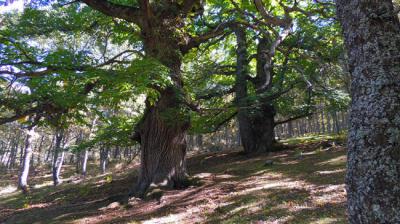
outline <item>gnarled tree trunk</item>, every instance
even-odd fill
[[[348,211],[350,223],[400,223],[400,89],[400,24],[391,0],[372,1],[352,0],[337,0],[337,7],[338,17],[342,25],[347,49],[349,56],[349,64],[352,82],[351,91],[352,98],[348,147],[348,162],[346,179],[348,200]]]
[[[142,124],[140,128],[141,154],[141,161],[139,182],[136,189],[138,194],[143,194],[146,189],[152,184],[165,186],[169,187],[178,188],[185,186],[186,174],[185,160],[186,150],[186,142],[185,138],[186,132],[189,127],[189,122],[185,119],[185,115],[181,114],[181,110],[179,101],[176,97],[176,90],[172,88],[168,88],[162,92],[159,100],[156,105],[148,107]]]
[[[173,83],[167,87],[163,88],[152,86],[160,92],[159,100],[153,105],[147,103],[145,115],[135,131],[134,138],[141,143],[141,164],[139,180],[136,188],[139,195],[145,191],[151,183],[178,187],[182,186],[185,178],[185,162],[186,146],[185,137],[190,121],[184,109],[187,104],[183,102],[185,97],[180,69],[183,55],[193,48],[197,47],[211,38],[221,35],[227,24],[218,27],[200,36],[194,37],[184,28],[187,16],[193,13],[202,13],[202,1],[137,1],[137,7],[132,7],[101,0],[81,0],[94,9],[102,12],[107,15],[133,22],[140,27],[146,57],[154,58],[170,69],[170,77]]]
[[[190,123],[189,117],[185,109],[186,106],[184,102],[185,96],[180,70],[182,58],[182,53],[176,50],[180,48],[178,44],[180,40],[176,38],[176,26],[175,21],[153,21],[152,30],[143,29],[144,42],[145,50],[147,55],[156,59],[170,69],[170,76],[173,84],[163,89],[159,89],[160,96],[157,102],[152,106],[147,100],[145,114],[139,126],[138,133],[140,138],[141,148],[141,160],[140,173],[135,193],[140,196],[143,195],[150,185],[160,185],[172,188],[180,188],[185,186],[187,177],[185,157],[186,155],[186,136]],[[164,25],[173,22],[170,27]]]
[[[237,70],[235,87],[236,99],[236,103],[239,109],[237,117],[238,119],[241,139],[245,153],[247,154],[259,152],[267,152],[271,151],[275,137],[274,132],[275,122],[274,124],[275,110],[269,101],[265,102],[263,100],[255,105],[253,105],[246,99],[248,95],[247,91],[247,81],[249,77],[248,72],[248,58],[245,29],[239,26],[235,28],[235,32],[237,41]],[[261,94],[269,90],[271,77],[270,71],[265,71],[265,63],[271,63],[264,55],[267,50],[267,43],[265,39],[262,39],[259,44],[257,58],[257,75],[255,80],[252,80],[257,90],[257,93]]]

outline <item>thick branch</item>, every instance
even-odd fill
[[[266,22],[272,24],[270,25],[281,26],[286,26],[287,23],[288,25],[288,21],[286,18],[284,19],[279,18],[274,16],[272,16],[266,11],[262,2],[262,0],[254,0],[255,5],[257,9],[265,21]]]
[[[199,0],[185,0],[182,5],[182,10],[181,10],[183,15],[185,15],[189,13],[193,8],[196,4],[201,4],[201,1]]]
[[[237,115],[238,111],[236,111],[229,116],[223,120],[218,123],[214,125],[213,126],[211,130],[208,132],[214,132],[218,131],[219,128],[223,125],[227,123],[231,120]]]
[[[113,3],[110,2],[106,0],[80,0],[85,3],[93,9],[102,12],[103,14],[117,18],[123,19],[127,21],[139,24],[141,23],[140,19],[141,15],[139,8],[130,6],[126,6]]]
[[[201,44],[206,42],[211,39],[222,35],[226,33],[226,29],[234,24],[234,22],[228,21],[230,22],[225,22],[220,24],[211,30],[200,35],[194,37],[190,37],[187,42],[187,43],[182,45],[180,50],[184,53],[188,52],[190,49],[198,47]]]

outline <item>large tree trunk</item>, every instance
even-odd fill
[[[399,20],[393,9],[393,4],[391,0],[372,1],[350,0],[337,0],[337,6],[338,16],[343,28],[345,40],[349,56],[349,63],[352,82],[351,91],[352,98],[348,147],[348,164],[346,181],[348,198],[348,211],[350,223],[400,223],[400,89],[400,27]]]
[[[141,159],[140,174],[138,184],[136,190],[139,195],[143,194],[151,184],[169,187],[178,188],[184,187],[186,183],[186,164],[185,160],[186,150],[186,142],[185,138],[186,132],[189,127],[189,121],[180,107],[180,103],[177,94],[176,89],[170,87],[161,92],[161,97],[155,106],[148,106],[145,116],[140,128],[141,154]]]
[[[235,31],[237,46],[236,53],[237,57],[236,62],[236,68],[235,91],[235,103],[238,108],[238,112],[237,116],[240,136],[242,145],[245,153],[251,153],[256,151],[255,143],[253,138],[251,121],[249,117],[250,110],[248,109],[247,100],[248,93],[247,92],[248,61],[247,60],[248,56],[247,47],[247,40],[245,30],[242,26],[235,27]]]
[[[179,50],[179,41],[183,41],[176,32],[178,27],[181,25],[179,20],[174,21],[168,19],[152,20],[150,27],[144,27],[142,33],[144,40],[144,46],[147,56],[157,59],[160,63],[169,68],[172,82],[170,86],[163,88],[154,87],[159,91],[160,95],[158,101],[153,104],[146,100],[146,110],[143,118],[138,127],[138,136],[141,146],[141,163],[139,176],[135,194],[141,196],[143,195],[150,185],[155,185],[173,188],[180,188],[187,185],[187,178],[185,157],[186,155],[186,138],[187,130],[190,125],[190,119],[186,109],[185,96],[181,74],[182,53]]]
[[[247,42],[245,29],[239,26],[235,28],[235,32],[237,44],[237,70],[235,87],[236,99],[236,103],[239,108],[237,118],[238,118],[240,135],[244,150],[246,154],[271,151],[274,141],[275,136],[274,132],[275,122],[274,124],[275,111],[274,107],[269,102],[265,102],[261,99],[258,105],[250,105],[247,99],[248,93],[247,94],[248,64]],[[257,77],[253,82],[257,90],[257,93],[261,94],[269,90],[271,77],[271,72],[264,69],[267,62],[269,67],[271,67],[271,60],[265,56],[265,52],[268,44],[266,39],[262,39],[258,45],[257,54]]]
[[[28,193],[28,184],[27,184],[30,166],[31,159],[33,151],[33,146],[32,148],[35,131],[34,133],[34,127],[32,127],[28,129],[26,138],[25,143],[25,150],[23,161],[23,163],[21,167],[21,171],[19,179],[19,187],[24,193]]]

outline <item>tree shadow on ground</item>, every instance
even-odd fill
[[[329,150],[319,147],[317,143],[297,146],[295,150],[290,150],[252,157],[247,157],[235,151],[202,154],[188,159],[188,169],[191,174],[201,179],[201,186],[193,186],[183,190],[177,190],[165,191],[160,201],[156,200],[145,200],[137,201],[110,209],[103,209],[110,203],[123,200],[134,183],[136,176],[132,169],[129,175],[116,176],[109,182],[105,176],[89,183],[67,184],[59,188],[44,188],[33,191],[31,196],[28,200],[22,194],[14,194],[8,197],[4,197],[0,203],[0,223],[69,223],[73,222],[90,223],[123,223],[148,220],[158,223],[178,222],[183,223],[220,223],[224,222],[237,223],[245,223],[257,221],[285,223],[307,223],[324,220],[328,223],[333,222],[337,223],[345,222],[345,199],[343,182],[345,165],[345,151],[343,147],[334,147]],[[266,159],[274,160],[274,165],[265,166]],[[30,204],[24,209],[24,203]],[[299,157],[298,149],[302,150]]]

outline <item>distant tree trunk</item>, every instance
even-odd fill
[[[114,150],[113,159],[117,159],[120,153],[120,150],[119,146],[116,146]]]
[[[40,141],[39,145],[38,146],[37,162],[37,166],[40,166],[42,164],[43,160],[42,153],[42,149],[44,142],[44,137],[46,136],[42,135]]]
[[[290,121],[288,123],[288,134],[289,138],[293,137],[293,123],[294,122]]]
[[[323,134],[326,133],[325,122],[324,110],[321,110],[321,118],[322,132]]]
[[[347,177],[346,177],[349,219],[350,223],[400,223],[400,84],[400,26],[399,19],[393,8],[393,2],[389,0],[374,1],[348,0],[336,0],[338,16],[342,26],[349,58],[349,66],[352,80],[351,92],[352,98],[348,147]]]
[[[100,169],[103,174],[106,172],[106,169],[108,161],[108,153],[109,149],[104,147],[103,145],[100,149]]]
[[[85,177],[87,173],[87,169],[88,153],[89,151],[86,149],[85,149],[83,154],[82,169],[82,175]]]
[[[327,133],[331,133],[332,132],[331,123],[330,117],[330,113],[327,113],[325,114],[326,118],[327,132]]]
[[[203,144],[203,136],[200,134],[199,133],[196,137],[196,143],[199,149],[201,149]]]
[[[53,148],[55,140],[55,136],[54,134],[52,138],[49,146],[47,152],[45,159],[46,163],[47,162],[53,157],[50,157],[51,153],[54,148]]]
[[[21,168],[23,163],[24,157],[25,147],[26,146],[22,145],[20,147],[20,152],[19,163],[19,167]],[[25,138],[24,142],[26,143],[28,136],[25,136]]]
[[[28,184],[27,184],[30,166],[31,159],[33,151],[33,146],[32,148],[34,136],[35,134],[34,127],[32,127],[27,130],[27,134],[25,142],[23,163],[21,167],[21,170],[19,180],[19,187],[24,193],[28,193]]]
[[[334,129],[336,134],[340,133],[340,126],[338,118],[337,113],[335,110],[333,113],[332,111],[332,115],[334,123]]]
[[[321,132],[321,130],[319,120],[319,116],[318,111],[314,116],[315,123],[316,127],[316,133],[320,134]]]
[[[14,140],[12,144],[11,149],[10,155],[8,159],[6,167],[9,169],[14,168],[17,155],[19,145],[20,141],[21,133],[18,131]]]
[[[61,183],[60,174],[64,158],[64,151],[62,148],[61,144],[64,137],[64,130],[61,128],[57,128],[55,136],[55,142],[52,167],[53,183],[55,187]],[[60,153],[61,151],[61,155],[59,155]]]
[[[266,152],[270,151],[274,142],[274,132],[275,122],[274,124],[275,109],[268,102],[264,102],[257,108],[248,108],[247,95],[248,64],[247,41],[245,30],[242,26],[236,26],[235,31],[237,46],[237,70],[235,87],[236,99],[236,103],[239,108],[237,116],[239,125],[239,130],[244,151],[247,154],[258,152]],[[267,63],[263,51],[267,49],[267,42],[264,38],[259,45],[257,61],[259,68],[257,84],[264,85],[266,80],[263,79],[267,78],[261,73],[264,73],[264,64]],[[266,91],[267,87],[264,87],[263,91]]]

